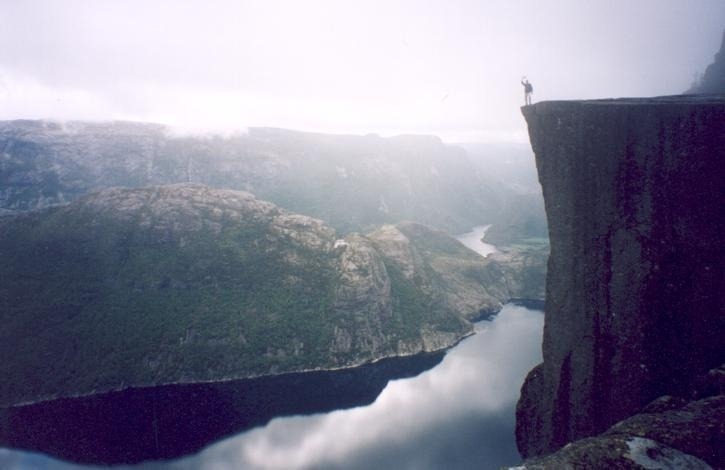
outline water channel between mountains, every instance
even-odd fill
[[[109,393],[86,398],[57,400],[3,412],[0,420],[0,469],[81,469],[104,464],[121,464],[121,468],[189,470],[199,468],[230,469],[282,469],[299,468],[494,469],[520,461],[514,443],[514,406],[525,375],[539,360],[543,318],[540,305],[509,303],[492,320],[476,323],[476,333],[445,353],[390,359],[354,369],[328,372],[315,372],[214,384],[166,386]],[[479,227],[458,239],[485,256],[496,248],[479,242],[487,227]]]

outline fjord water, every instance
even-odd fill
[[[456,238],[467,247],[477,252],[482,256],[485,257],[497,251],[495,246],[484,242],[483,239],[487,231],[491,225],[487,225],[475,226],[471,231],[457,236]]]
[[[492,322],[477,323],[477,334],[466,339],[448,353],[440,365],[414,378],[391,381],[372,405],[319,415],[274,419],[269,425],[221,443],[194,457],[176,463],[173,468],[188,469],[201,467],[220,468],[340,468],[359,469],[382,468],[411,469],[487,469],[515,463],[519,460],[514,441],[514,406],[524,374],[540,360],[539,348],[543,314],[509,303]]]
[[[439,365],[413,378],[391,381],[373,403],[366,406],[311,415],[276,418],[266,425],[224,440],[195,455],[174,461],[145,463],[133,468],[188,470],[199,468],[230,469],[239,468],[266,469],[289,468],[386,468],[435,469],[495,468],[518,461],[513,435],[515,402],[524,376],[540,359],[540,345],[543,317],[540,312],[508,303],[493,320],[477,323],[477,333],[450,350]],[[0,453],[0,467],[14,470],[56,468],[69,470],[84,467],[65,463],[38,454],[4,449]]]
[[[308,413],[270,419],[275,412],[258,417],[258,427],[222,440],[193,455],[175,460],[126,465],[119,468],[192,470],[198,468],[230,469],[349,468],[453,469],[496,468],[519,461],[514,442],[514,407],[525,373],[539,361],[543,316],[540,311],[508,303],[493,320],[476,323],[476,333],[449,351],[443,359],[431,357],[415,362],[373,364],[348,375],[323,374],[280,379],[253,390],[259,396],[276,389],[280,402],[304,402],[306,396],[316,396],[316,403],[305,408],[292,406],[277,415]],[[90,467],[68,463],[41,454],[0,448],[0,469],[79,469]],[[214,420],[207,418],[196,422],[190,399],[180,406],[178,423],[185,423],[192,428],[203,426]],[[212,395],[248,398],[249,386],[242,392],[233,391],[234,384],[227,384],[232,388],[223,394],[215,387]],[[159,439],[171,438],[166,432],[178,433],[171,440],[185,439],[176,424],[160,433]],[[64,431],[69,442],[76,442],[79,429],[71,424]],[[190,397],[209,397],[208,389],[190,387]],[[107,400],[120,416],[130,411],[125,404]],[[128,429],[128,440],[134,440],[134,429]],[[392,377],[408,377],[419,373],[416,377],[387,381]],[[335,386],[334,398],[324,392]],[[232,410],[239,412],[238,399],[236,404]],[[469,237],[474,249],[476,239]]]

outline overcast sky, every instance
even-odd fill
[[[524,102],[520,77],[527,75],[534,86],[534,100],[680,94],[713,59],[725,27],[725,0],[432,0],[404,1],[344,0],[114,1],[108,0],[68,1],[0,0],[0,118],[125,119],[163,122],[187,129],[227,131],[248,126],[267,126],[340,133],[433,133],[449,141],[522,139],[526,135],[518,107]]]

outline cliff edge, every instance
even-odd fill
[[[724,214],[725,138],[725,95],[557,102],[544,102],[522,108],[528,126],[546,206],[551,246],[546,293],[546,318],[543,345],[544,362],[529,373],[517,409],[517,443],[524,458],[546,455],[577,439],[599,434],[614,424],[639,412],[651,401],[665,394],[692,399],[699,378],[725,361],[725,287],[722,239]]]

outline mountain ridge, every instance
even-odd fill
[[[1,319],[5,326],[0,335],[2,355],[13,359],[0,365],[4,377],[13,377],[0,388],[0,406],[71,395],[166,383],[224,380],[299,371],[350,367],[387,357],[446,349],[473,331],[470,323],[482,310],[495,311],[509,298],[517,296],[499,275],[503,270],[497,261],[483,259],[443,233],[412,223],[384,227],[369,236],[351,234],[343,238],[322,221],[286,211],[246,193],[185,183],[136,189],[111,188],[83,197],[68,205],[0,218],[0,256],[6,261],[0,268]],[[400,259],[393,248],[402,242],[412,257]],[[477,283],[484,276],[489,280],[487,287]]]
[[[322,134],[273,128],[251,128],[245,133],[201,137],[174,135],[171,129],[158,124],[127,122],[55,122],[25,120],[0,122],[0,212],[14,212],[67,203],[85,194],[111,186],[138,187],[188,182],[195,182],[222,189],[246,190],[289,210],[325,220],[340,232],[369,231],[382,224],[411,220],[455,233],[462,233],[484,223],[508,224],[511,209],[503,204],[510,199],[518,206],[526,206],[511,189],[493,180],[470,162],[464,149],[445,144],[436,136],[408,135],[390,137]],[[543,210],[538,209],[533,215],[541,225]]]

